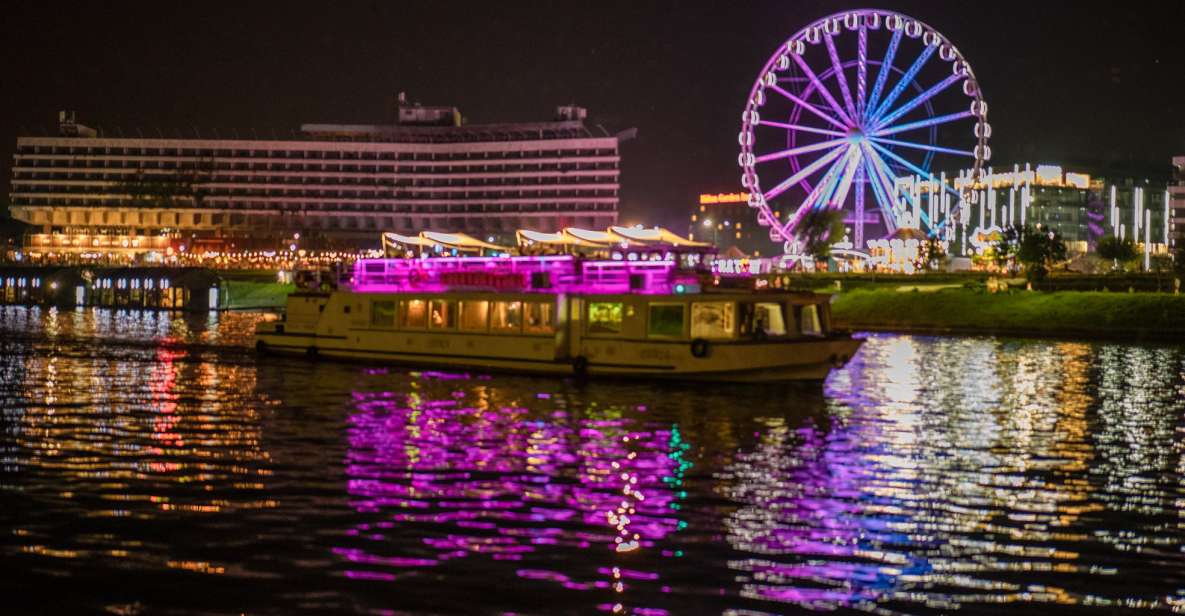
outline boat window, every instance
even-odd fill
[[[768,336],[783,336],[787,334],[787,329],[781,304],[772,302],[761,302],[755,304],[753,317],[754,321],[753,326],[754,333],[762,333]]]
[[[462,301],[460,311],[460,326],[462,330],[477,331],[487,331],[487,326],[489,303],[486,301]]]
[[[525,331],[529,333],[554,333],[554,305],[550,303],[531,302],[526,304],[525,312],[526,311],[524,327]]]
[[[818,314],[817,306],[813,305],[802,306],[800,324],[801,322],[801,334],[811,336],[822,336],[823,333]]]
[[[406,300],[400,302],[400,325],[403,328],[416,329],[421,329],[425,327],[427,320],[427,301],[418,300]]]
[[[661,337],[678,338],[683,336],[683,330],[685,307],[683,303],[654,303],[649,305],[648,332],[649,337]]]
[[[522,302],[514,301],[516,302],[494,302],[490,325],[491,330],[507,332],[516,331],[521,331],[522,321]]]
[[[592,333],[618,333],[622,330],[623,314],[623,304],[619,302],[590,302],[588,310],[588,323],[587,332]]]
[[[735,305],[731,302],[693,302],[691,312],[691,338],[717,339],[724,338],[731,338],[735,332]]]
[[[371,325],[379,327],[393,327],[395,322],[395,315],[396,313],[394,301],[373,301],[371,304]]]
[[[433,300],[430,302],[429,323],[430,328],[435,329],[453,329],[456,325],[456,307],[455,302],[446,300]]]

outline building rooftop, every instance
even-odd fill
[[[473,124],[454,126],[336,124],[302,124],[301,131],[307,138],[349,141],[438,142],[490,141],[603,137],[613,137],[599,125],[594,132],[581,121],[550,121],[552,122]]]
[[[533,122],[468,124],[458,108],[451,106],[425,106],[418,103],[408,103],[405,93],[399,93],[393,115],[393,122],[380,124],[304,123],[299,130],[282,135],[272,131],[259,135],[252,129],[249,136],[236,130],[225,136],[213,129],[204,135],[194,128],[194,139],[212,139],[218,141],[322,141],[420,143],[445,143],[600,138],[631,139],[637,132],[633,128],[613,135],[600,125],[586,126],[587,109],[572,104],[556,106],[552,120]],[[70,138],[133,138],[129,136],[106,134],[101,127],[92,128],[78,124],[73,111],[62,111],[59,115],[58,136]],[[180,135],[168,138],[157,129],[156,135],[160,140],[189,139]],[[153,138],[137,130],[139,140]]]

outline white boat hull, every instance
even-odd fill
[[[573,376],[737,382],[819,381],[825,379],[832,369],[843,366],[855,353],[863,341],[844,335],[787,341],[732,343],[714,343],[706,357],[695,357],[686,343],[621,342],[611,346],[603,343],[586,344],[581,359],[558,359],[529,352],[515,353],[513,341],[465,341],[463,335],[425,334],[403,335],[401,341],[383,341],[381,336],[328,338],[311,335],[259,333],[258,348],[267,353],[304,357],[362,361],[460,371],[471,370]],[[494,354],[497,348],[505,349],[504,354]]]

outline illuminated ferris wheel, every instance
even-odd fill
[[[923,22],[895,12],[876,9],[845,11],[819,20],[796,32],[766,63],[751,90],[742,117],[739,163],[750,206],[758,211],[758,223],[769,228],[771,240],[784,242],[786,252],[796,252],[804,223],[812,213],[827,209],[842,210],[854,247],[862,249],[868,239],[888,237],[900,227],[917,228],[935,237],[947,233],[965,198],[936,168],[970,169],[972,183],[990,156],[987,106],[970,65],[948,39]],[[969,190],[965,200],[975,199]]]

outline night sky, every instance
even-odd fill
[[[662,223],[679,228],[699,193],[738,190],[736,135],[746,94],[768,56],[803,24],[845,8],[879,5],[921,18],[954,41],[973,66],[989,102],[994,163],[1057,162],[1166,172],[1172,154],[1185,154],[1185,2],[913,2],[856,3],[788,0],[708,3],[635,1],[554,3],[330,2],[249,3],[246,7],[213,3],[93,3],[69,9],[45,1],[8,7],[3,27],[2,143],[5,187],[16,134],[54,134],[58,109],[76,109],[82,123],[127,136],[192,135],[195,127],[205,135],[287,134],[304,122],[384,122],[392,95],[401,90],[425,104],[456,104],[471,123],[549,119],[557,104],[575,103],[589,108],[591,119],[612,131],[637,126],[640,136],[623,147],[623,222]]]

